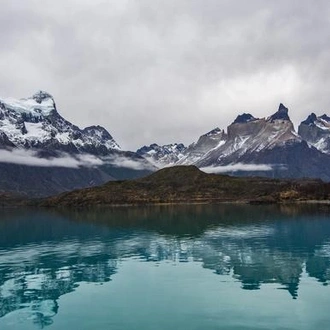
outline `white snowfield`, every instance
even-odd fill
[[[36,117],[41,116],[48,116],[54,109],[54,101],[50,95],[46,98],[40,103],[38,103],[35,99],[31,98],[16,100],[18,99],[11,98],[1,99],[0,97],[0,102],[4,103],[8,109],[11,109],[19,113],[28,113]]]

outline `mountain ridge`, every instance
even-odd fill
[[[10,183],[4,174],[14,170],[28,164],[23,161],[34,157],[36,161],[31,163],[26,173],[35,178],[35,186],[43,182],[53,194],[90,185],[101,184],[107,180],[124,180],[146,175],[162,167],[177,165],[193,165],[211,172],[220,173],[224,172],[232,175],[257,176],[285,178],[320,178],[325,181],[330,181],[330,118],[325,114],[318,117],[313,113],[301,123],[297,133],[289,116],[289,109],[281,103],[276,112],[267,117],[257,118],[249,113],[240,114],[225,130],[217,127],[200,136],[198,140],[187,147],[180,143],[174,143],[161,146],[155,143],[139,148],[136,152],[124,151],[105,128],[96,124],[82,129],[63,118],[59,113],[52,95],[44,91],[39,91],[30,97],[21,100],[0,98],[0,163],[3,169],[0,173],[0,190],[10,187]],[[22,175],[20,179],[23,182],[12,181],[12,191],[17,192],[17,187],[24,187],[22,193],[31,192],[24,183],[30,181]],[[50,171],[39,170],[40,161],[44,161],[42,166],[48,167]],[[39,186],[40,196],[46,193],[43,187]],[[48,176],[47,181],[40,177],[41,173]],[[55,176],[53,188],[50,172]],[[62,175],[55,174],[61,172],[53,166],[62,168]],[[89,174],[81,175],[84,171]],[[6,175],[14,179],[13,175]],[[18,166],[11,165],[10,161]]]
[[[226,172],[235,175],[275,177],[282,178],[301,178],[305,177],[320,178],[326,181],[330,181],[330,118],[326,115],[320,116],[317,120],[323,122],[323,127],[317,129],[322,132],[318,134],[319,138],[313,141],[301,133],[304,123],[302,122],[297,133],[289,116],[289,109],[280,103],[277,111],[268,117],[258,118],[249,113],[238,115],[234,121],[227,127],[227,131],[217,128],[201,136],[198,141],[188,146],[179,160],[173,165],[195,165],[200,168],[205,169],[209,172],[220,173]],[[312,130],[311,121],[317,117],[312,115],[308,120],[308,130]],[[324,145],[328,146],[327,150]]]
[[[86,127],[82,129],[63,118],[57,110],[55,102],[52,96],[48,93],[43,91],[39,91],[29,98],[19,100],[9,99],[0,99],[0,119],[1,121],[0,132],[16,147],[27,149],[30,148],[37,148],[41,149],[50,148],[56,148],[56,150],[74,153],[86,152],[96,154],[105,155],[113,150],[120,150],[120,147],[106,129],[98,125]]]

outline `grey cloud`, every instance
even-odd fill
[[[111,165],[115,167],[123,167],[132,169],[137,170],[155,170],[155,168],[152,164],[147,161],[140,159],[142,160],[135,160],[121,156],[114,156],[116,157],[112,157],[103,159],[104,162]]]
[[[271,171],[273,167],[269,164],[250,164],[238,163],[236,164],[221,166],[207,167],[201,168],[201,170],[207,173],[224,173],[242,171],[246,172],[257,171]]]
[[[137,170],[152,170],[156,169],[147,160],[133,160],[124,156],[118,156],[99,158],[93,155],[85,154],[77,155],[73,156],[63,153],[57,157],[44,158],[40,158],[36,152],[23,149],[4,150],[0,150],[0,162],[44,167],[65,167],[69,168],[90,167],[94,167],[108,164],[117,167],[124,167]]]
[[[55,158],[41,158],[34,152],[22,149],[15,149],[11,151],[7,150],[0,150],[0,162],[5,163],[9,163],[26,165],[44,167],[58,167],[77,168],[81,166],[88,167],[92,167],[102,165],[103,161],[91,155],[78,155],[75,157],[65,154]]]
[[[0,96],[25,97],[42,88],[53,94],[62,115],[80,126],[99,124],[105,126],[124,149],[133,149],[143,144],[181,142],[188,144],[197,139],[199,135],[217,126],[224,128],[241,112],[250,112],[259,117],[267,116],[276,110],[281,101],[289,107],[291,117],[297,125],[310,111],[330,113],[328,90],[330,79],[330,21],[330,5],[328,1],[283,1],[175,0],[138,0],[90,1],[64,0],[54,1],[20,0],[3,0],[0,15],[0,40],[3,46],[0,51],[0,69],[4,78],[0,82]]]

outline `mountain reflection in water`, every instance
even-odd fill
[[[37,325],[43,327],[51,324],[60,307],[58,301],[61,296],[77,289],[82,282],[102,284],[111,280],[115,273],[120,274],[120,263],[136,260],[158,264],[165,261],[177,266],[182,262],[199,263],[203,268],[212,270],[215,275],[233,278],[241,282],[241,288],[247,290],[257,290],[269,283],[278,283],[279,289],[288,290],[288,296],[299,300],[299,286],[303,274],[319,281],[321,285],[328,285],[330,278],[330,232],[329,209],[312,206],[268,206],[224,205],[214,206],[196,205],[198,206],[134,207],[77,211],[46,212],[27,210],[0,210],[0,318],[15,310],[28,308],[30,314],[26,315]]]

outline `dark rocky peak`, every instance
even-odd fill
[[[240,123],[246,123],[257,120],[257,118],[256,118],[250,114],[248,113],[243,113],[242,115],[238,115],[236,119],[234,120],[233,124]]]
[[[113,139],[111,135],[104,127],[97,125],[92,125],[94,126],[90,126],[83,129],[83,133],[91,134],[92,135],[97,135],[103,139],[105,139],[109,140]]]
[[[213,129],[212,130],[204,134],[204,136],[208,136],[218,134],[222,131],[221,130],[219,127],[217,127]]]
[[[41,104],[42,102],[43,101],[50,98],[51,99],[54,101],[53,96],[48,93],[44,91],[40,91],[42,90],[39,91],[32,96],[32,100],[33,98],[37,103]]]
[[[278,111],[285,111],[287,113],[288,112],[288,108],[286,107],[281,103],[280,103]]]
[[[318,118],[320,118],[328,122],[330,122],[330,117],[325,114],[323,114],[323,115]]]
[[[307,119],[301,122],[301,124],[308,125],[313,125],[317,119],[317,117],[315,113],[311,113],[307,118]]]
[[[98,125],[92,125],[94,126],[89,126],[84,128],[83,131],[86,132],[95,132],[95,133],[97,132],[102,134],[103,135],[107,135],[107,136],[111,134],[102,126]]]
[[[143,156],[144,154],[149,152],[149,151],[154,149],[158,147],[158,145],[154,144],[149,145],[151,146],[144,146],[138,149],[137,149],[136,153]]]
[[[219,133],[223,132],[220,128],[216,127],[216,128],[212,130],[207,133],[206,133],[203,135],[201,135],[207,137],[211,136],[221,134]]]
[[[174,152],[183,152],[186,148],[183,143],[176,143],[172,144],[164,145],[161,146],[155,143],[153,143],[148,146],[144,146],[138,149],[137,152],[138,154],[142,154],[150,151],[153,150],[157,152],[169,153]]]
[[[176,148],[178,151],[182,151],[186,150],[186,146],[182,143],[176,143],[174,144]]]
[[[272,122],[275,120],[286,120],[290,121],[290,119],[288,115],[288,108],[286,108],[281,102],[278,109],[279,110],[267,119]]]

